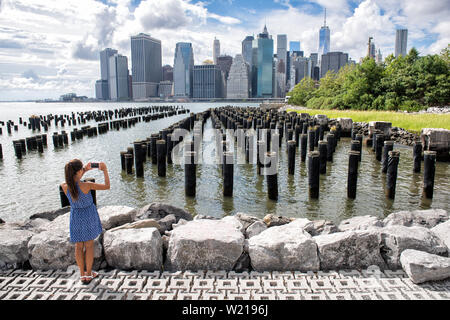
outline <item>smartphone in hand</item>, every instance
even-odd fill
[[[97,168],[98,170],[99,166],[99,163],[94,163],[96,162],[92,163],[91,164],[91,168],[94,168],[92,169]]]

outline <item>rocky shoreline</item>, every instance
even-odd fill
[[[239,272],[250,271],[309,271],[351,269],[364,269],[374,265],[383,270],[396,270],[402,268],[415,283],[450,278],[450,224],[449,215],[445,210],[437,209],[396,212],[383,219],[372,216],[358,216],[342,221],[338,226],[327,220],[311,221],[305,218],[292,218],[269,215],[262,219],[242,213],[220,219],[198,215],[194,217],[186,210],[162,203],[152,203],[139,209],[123,206],[110,206],[98,208],[104,231],[95,241],[94,269],[112,268],[126,270],[160,270],[175,271],[222,270]],[[15,268],[31,268],[35,270],[64,269],[75,264],[74,245],[69,240],[69,207],[35,215],[21,223],[0,223],[0,269]]]

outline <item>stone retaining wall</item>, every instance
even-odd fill
[[[241,213],[219,219],[199,215],[194,218],[185,210],[161,203],[153,203],[139,209],[121,206],[100,207],[99,213],[105,232],[95,240],[95,257],[94,268],[113,268],[125,270],[175,271],[220,270],[240,272],[247,271],[307,271],[351,269],[363,269],[375,265],[383,270],[403,268],[413,281],[421,282],[449,277],[450,222],[448,212],[438,209],[396,212],[383,219],[372,216],[358,216],[342,221],[338,226],[327,220],[311,221],[305,218],[290,218],[267,215],[263,220]],[[4,223],[0,225],[0,268],[32,268],[36,270],[63,269],[75,264],[74,245],[69,240],[69,212],[60,209],[56,218],[55,213],[41,214],[22,223]]]

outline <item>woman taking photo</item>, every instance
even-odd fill
[[[93,190],[106,190],[110,189],[110,182],[108,172],[105,163],[89,163],[83,167],[83,163],[79,159],[74,159],[65,165],[65,182],[61,186],[69,201],[71,207],[70,212],[70,241],[75,244],[75,254],[76,262],[80,270],[80,279],[85,284],[90,283],[94,278],[98,276],[98,273],[92,271],[92,267],[94,258],[94,239],[98,237],[102,232],[102,227],[100,219],[90,191]],[[104,173],[105,184],[101,184],[81,181],[84,174],[96,167]]]

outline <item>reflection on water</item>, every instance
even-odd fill
[[[393,147],[401,152],[397,180],[395,200],[388,200],[385,195],[386,175],[381,172],[381,163],[377,161],[371,148],[363,147],[362,161],[358,168],[357,197],[352,200],[347,198],[347,182],[349,138],[341,138],[333,156],[333,162],[327,162],[327,173],[320,176],[320,190],[319,199],[309,199],[307,162],[301,162],[299,149],[296,150],[295,175],[288,175],[286,142],[283,137],[279,158],[278,173],[279,200],[273,201],[268,199],[266,178],[256,173],[256,164],[235,164],[233,197],[223,198],[222,168],[205,160],[208,156],[216,158],[215,137],[208,129],[213,128],[209,119],[205,125],[203,164],[197,166],[197,186],[195,199],[186,197],[184,187],[184,165],[167,165],[166,177],[158,177],[157,167],[148,159],[144,166],[144,178],[138,178],[121,171],[120,151],[126,150],[132,141],[145,138],[188,116],[186,114],[145,123],[139,123],[134,127],[119,131],[111,131],[106,134],[70,143],[67,148],[54,150],[50,138],[49,145],[42,156],[35,152],[27,153],[22,160],[15,159],[11,141],[33,135],[30,131],[22,128],[11,136],[6,135],[0,136],[0,142],[3,146],[4,160],[0,162],[0,179],[7,188],[0,189],[0,218],[6,221],[15,221],[23,219],[34,213],[59,208],[58,186],[64,179],[64,163],[75,157],[86,161],[106,161],[110,174],[111,190],[97,193],[98,206],[113,205],[123,205],[141,207],[153,201],[162,201],[185,209],[192,213],[219,217],[244,212],[261,218],[268,214],[331,220],[335,222],[357,215],[372,215],[383,217],[395,211],[440,208],[450,211],[450,163],[437,162],[436,166],[434,200],[429,200],[422,197],[423,164],[421,174],[413,173],[412,148],[397,145]],[[184,106],[194,112],[200,112],[222,104],[192,104]],[[101,182],[104,178],[99,171],[90,171],[89,176]],[[234,142],[235,159],[246,157]],[[87,104],[72,104],[73,108],[82,111],[87,110]],[[18,110],[14,118],[32,114],[22,107],[22,115]],[[95,104],[91,109],[96,110],[108,107]],[[51,128],[48,133],[49,137],[59,129]],[[63,111],[63,106],[52,114]],[[135,107],[139,104],[134,103],[127,106]],[[66,126],[66,131],[73,130]],[[123,107],[124,105],[109,108]]]

